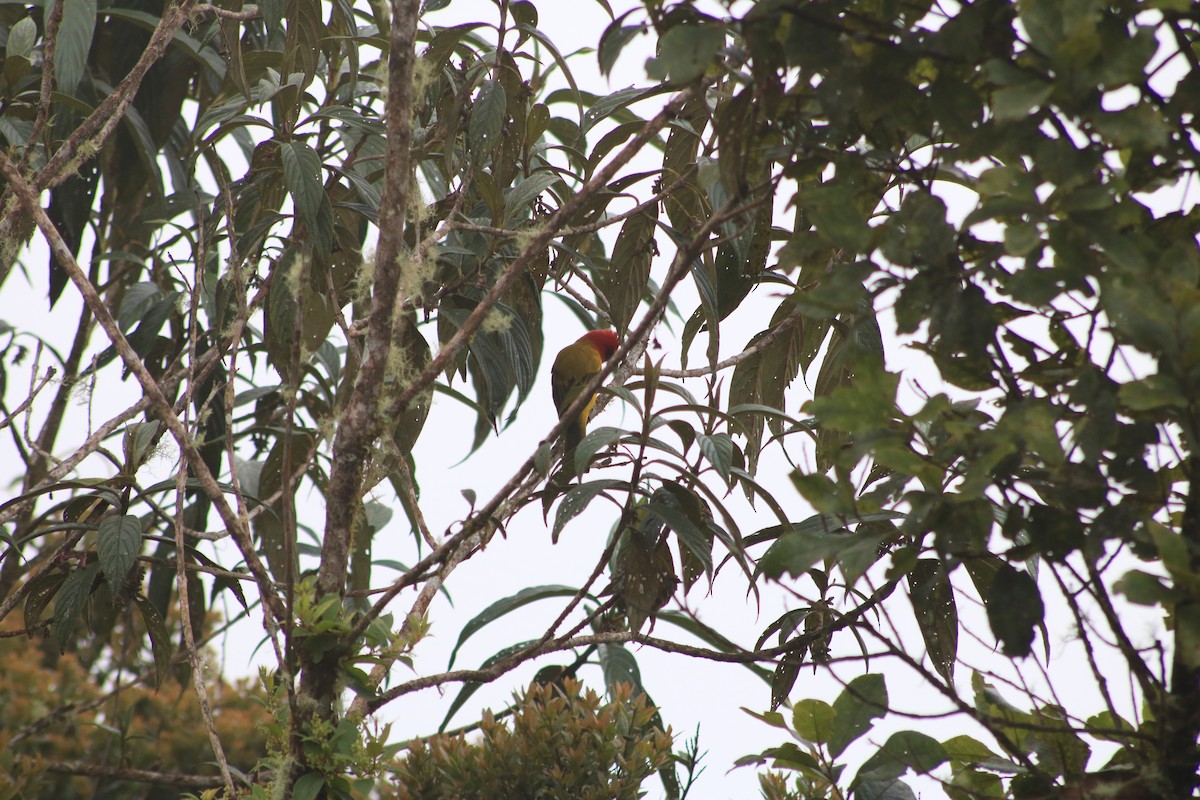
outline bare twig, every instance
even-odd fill
[[[50,367],[39,382],[31,388],[26,398],[2,420],[0,420],[0,430],[2,430],[10,425],[19,416],[32,405],[37,396],[45,386],[54,376],[55,372],[54,368]]]
[[[261,17],[261,12],[258,6],[250,6],[240,11],[227,9],[206,3],[195,5],[192,14],[198,16],[210,14],[219,18],[234,21],[249,21]]]
[[[734,355],[720,361],[713,365],[683,370],[664,368],[658,368],[657,372],[664,377],[677,378],[690,378],[707,376],[736,365],[758,354],[768,347],[780,336],[796,324],[803,316],[799,309],[794,310],[769,332],[753,345]],[[637,369],[634,374],[642,374],[642,369]]]
[[[74,775],[178,786],[200,789],[221,786],[221,781],[219,777],[173,772],[165,772],[87,763],[75,761],[43,761],[40,765],[49,771]]]
[[[205,729],[229,797],[236,796],[233,780],[223,746],[217,733],[208,694],[206,679],[199,657],[192,625],[186,559],[187,552],[182,520],[188,471],[182,462],[177,470],[176,489],[176,529],[175,533],[176,569],[176,589],[179,600],[180,623],[183,634],[185,654],[193,675],[193,689],[198,700]]]
[[[216,729],[208,694],[206,678],[200,662],[192,620],[186,555],[187,550],[183,520],[188,469],[182,458],[176,473],[175,518],[176,587],[185,654],[192,672],[193,688],[199,704],[206,732],[225,785],[228,798],[237,795],[223,746]],[[195,364],[195,351],[198,334],[196,326],[197,299],[193,288],[188,337],[189,363]],[[187,425],[195,383],[189,380],[182,394],[183,423]]]
[[[23,513],[40,493],[62,479],[87,457],[100,448],[102,441],[122,426],[149,407],[150,403],[149,398],[143,397],[137,402],[98,427],[96,431],[69,456],[58,463],[42,480],[26,491],[27,500],[12,505],[0,511],[0,524],[7,522]]]

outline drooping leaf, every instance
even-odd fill
[[[632,651],[620,644],[601,644],[598,649],[598,654],[604,676],[606,686],[611,697],[618,684],[627,684],[633,688],[636,695],[643,691],[641,676],[636,657]]]
[[[262,468],[258,489],[263,499],[269,503],[269,509],[255,516],[253,524],[263,554],[274,579],[284,581],[288,575],[295,576],[298,553],[294,539],[295,529],[289,531],[284,522],[289,519],[295,523],[296,493],[303,463],[315,440],[310,432],[294,431],[288,435],[281,436],[272,447]],[[291,492],[284,491],[285,486],[290,486]]]
[[[954,669],[957,657],[958,628],[959,624],[953,588],[944,563],[937,559],[918,559],[908,575],[909,593],[918,625],[925,643],[927,652],[934,667],[950,686],[954,684]]]
[[[138,594],[134,596],[135,605],[141,615],[151,642],[151,649],[155,667],[155,686],[160,685],[167,675],[171,666],[172,648],[168,631],[162,617],[155,606],[144,595]]]
[[[487,81],[481,87],[475,99],[468,123],[467,139],[471,156],[480,164],[486,164],[494,147],[499,139],[507,111],[507,96],[501,83],[497,81]]]
[[[305,142],[294,141],[281,144],[279,150],[285,186],[303,220],[314,243],[316,255],[324,258],[329,256],[333,242],[333,218],[332,209],[325,191],[321,173],[321,159],[315,150]]]
[[[829,742],[830,753],[836,756],[841,754],[847,746],[861,736],[870,728],[872,721],[883,716],[888,711],[888,696],[883,676],[878,674],[867,674],[856,677],[848,684],[833,703],[834,712],[833,729]]]
[[[1037,585],[1029,574],[1004,564],[993,577],[987,593],[984,597],[990,625],[1005,654],[1012,658],[1030,655],[1035,629],[1043,623],[1044,607]]]
[[[611,479],[605,479],[579,484],[571,487],[565,494],[557,512],[552,532],[552,541],[556,542],[566,524],[583,512],[592,501],[604,491],[622,486],[622,482]]]
[[[85,604],[91,594],[94,583],[101,569],[98,561],[80,566],[69,574],[54,596],[54,617],[50,628],[60,652],[66,649],[80,619]]]
[[[469,638],[494,621],[514,611],[541,600],[557,597],[573,597],[579,590],[565,585],[544,585],[528,587],[510,596],[493,603],[466,623],[463,627],[449,657],[447,669],[452,667],[460,649]]]
[[[654,234],[656,229],[657,209],[656,205],[625,220],[617,239],[608,268],[597,277],[597,284],[609,304],[609,311],[614,326],[618,332],[625,332],[645,292],[654,251]]]
[[[91,49],[96,20],[97,6],[96,0],[52,0],[44,5],[44,18],[48,20],[56,2],[64,2],[63,13],[59,28],[55,58],[55,77],[59,90],[68,95],[74,95],[87,67],[88,56]]]

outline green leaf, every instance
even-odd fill
[[[1035,80],[1013,86],[1001,88],[994,92],[992,104],[993,112],[998,122],[1011,122],[1025,119],[1035,109],[1043,105],[1050,97],[1055,89],[1053,84]]]
[[[719,50],[724,46],[725,36],[724,29],[715,24],[692,24],[674,25],[660,38],[657,57],[647,60],[646,71],[650,77],[657,80],[670,80],[676,83],[686,83],[704,74]]]
[[[532,216],[531,203],[548,188],[561,181],[560,175],[547,171],[540,171],[535,173],[514,186],[506,195],[505,200],[504,222],[507,226],[517,219]]]
[[[771,709],[774,710],[786,701],[793,688],[803,662],[801,653],[790,653],[779,660],[773,675],[771,685]]]
[[[629,12],[610,24],[600,39],[597,55],[599,67],[602,75],[609,76],[621,52],[634,37],[645,32],[645,25],[622,25],[621,23],[628,15]]]
[[[584,135],[600,122],[609,118],[622,119],[623,115],[617,113],[631,104],[664,91],[661,87],[642,88],[638,87],[630,87],[606,95],[595,97],[587,111],[583,115],[579,131],[580,136]],[[643,120],[634,116],[629,122],[644,124]],[[615,183],[609,186],[615,190],[620,187]],[[625,113],[632,116],[630,112]]]
[[[280,144],[279,151],[285,186],[309,232],[318,254],[326,257],[331,251],[334,237],[332,208],[324,189],[320,156],[306,142],[292,141]]]
[[[169,632],[161,615],[152,602],[142,594],[136,594],[134,598],[134,602],[141,615],[151,642],[151,649],[155,667],[155,686],[158,687],[167,676],[171,665],[172,649]],[[244,599],[241,604],[246,607]]]
[[[866,219],[856,204],[852,190],[840,184],[824,184],[819,186],[804,189],[801,196],[805,210],[820,235],[836,247],[845,248],[856,253],[864,252],[869,248],[871,231]]]
[[[430,345],[421,332],[413,316],[408,316],[401,324],[399,319],[393,329],[400,328],[399,335],[394,337],[392,362],[404,366],[397,370],[394,378],[399,384],[406,385],[428,366],[432,359]],[[427,421],[432,403],[432,391],[424,391],[415,396],[406,409],[401,409],[392,429],[392,436],[398,451],[404,457],[409,457]]]
[[[907,784],[897,780],[887,780],[885,781],[865,781],[857,785],[854,794],[855,800],[917,800],[917,796]]]
[[[639,507],[635,513],[640,524],[625,530],[611,562],[612,592],[623,602],[630,630],[638,632],[647,618],[653,618],[671,598],[678,583],[673,555],[666,537],[662,536],[663,524],[644,512],[644,507]]]
[[[734,450],[734,445],[730,436],[726,433],[718,433],[711,436],[703,434],[697,434],[696,440],[705,458],[714,466],[718,473],[727,484],[731,481],[731,469]]]
[[[26,16],[17,21],[9,30],[5,50],[5,57],[20,57],[32,62],[34,48],[38,34],[37,24],[32,17]]]
[[[318,797],[325,785],[325,779],[319,772],[310,772],[301,776],[296,781],[293,788],[292,795],[293,800],[314,800]]]
[[[610,696],[618,684],[622,683],[630,685],[636,693],[640,693],[643,689],[640,672],[635,655],[622,644],[601,644],[598,648],[597,654],[599,659]]]
[[[949,685],[954,686],[954,668],[956,660],[958,635],[958,619],[953,587],[944,564],[940,559],[918,559],[908,576],[910,598],[916,619],[933,666]]]
[[[996,753],[992,751],[989,747],[973,737],[964,734],[947,739],[942,745],[949,760],[963,764],[979,764],[998,757]]]
[[[92,562],[71,572],[62,584],[55,597],[53,620],[51,626],[52,633],[60,651],[64,651],[69,643],[85,604],[91,593],[94,582],[101,568],[99,562]]]
[[[559,506],[552,531],[552,541],[556,542],[565,525],[580,514],[590,504],[593,499],[605,490],[624,485],[622,481],[610,479],[603,479],[572,486],[565,494]]]
[[[1113,584],[1113,590],[1124,595],[1129,602],[1147,606],[1166,605],[1176,602],[1180,599],[1180,593],[1173,588],[1166,585],[1161,578],[1143,571],[1134,569],[1127,572]]]
[[[160,302],[166,293],[158,285],[148,281],[142,281],[129,286],[124,295],[117,316],[119,326],[123,332],[128,333],[138,323],[145,319]]]
[[[312,433],[295,431],[277,439],[268,454],[259,477],[259,495],[265,498],[271,498],[283,488],[286,476],[291,475],[291,492],[283,492],[271,504],[269,509],[257,515],[252,523],[259,540],[259,546],[274,579],[282,582],[289,576],[296,576],[297,554],[294,540],[289,546],[287,538],[295,535],[295,531],[288,532],[284,527],[285,504],[294,508],[299,472],[308,451],[313,445]],[[290,518],[296,520],[293,510]],[[291,564],[288,559],[289,551],[291,556]]]
[[[148,450],[161,427],[161,423],[156,420],[144,423],[136,423],[129,425],[126,429],[123,440],[124,470],[126,474],[133,475],[144,462],[148,454]]]
[[[750,339],[746,344],[747,349],[758,346],[768,335],[775,334],[775,338],[749,358],[744,359],[735,366],[730,385],[728,412],[737,417],[746,438],[746,455],[751,475],[756,471],[764,427],[768,426],[775,435],[782,435],[787,416],[781,411],[786,407],[785,392],[794,380],[810,365],[827,333],[831,320],[815,320],[803,317],[793,319],[794,305],[785,299],[775,311],[767,328]],[[791,326],[780,334],[779,328],[785,324]]]
[[[525,145],[528,150],[536,147],[550,125],[551,117],[550,112],[544,104],[538,103],[531,107],[526,120]]]
[[[1004,564],[992,580],[984,599],[990,625],[1006,656],[1013,657],[1022,657],[1030,654],[1035,628],[1043,623],[1044,606],[1035,582],[1029,574]]]
[[[582,474],[590,465],[593,459],[598,452],[609,447],[622,439],[623,435],[620,429],[609,426],[604,426],[588,432],[576,449],[574,466],[575,474]]]
[[[507,111],[507,96],[501,83],[497,81],[487,81],[481,87],[477,95],[469,117],[467,137],[469,151],[473,160],[479,164],[486,164],[502,130]]]
[[[120,517],[108,517],[101,521],[97,534],[97,553],[104,576],[113,592],[114,596],[120,594],[129,573],[136,562],[141,546],[143,530],[140,520],[134,515],[125,515]]]
[[[497,425],[497,418],[507,404],[512,393],[516,388],[518,406],[525,400],[533,387],[540,350],[540,340],[535,338],[531,326],[537,331],[539,319],[532,310],[522,311],[506,302],[496,305],[492,318],[494,325],[477,333],[471,341],[469,365],[477,395],[485,404],[489,422]],[[465,320],[466,312],[456,309],[455,316]],[[504,424],[513,420],[511,414]],[[539,349],[535,350],[535,340]]]
[[[467,639],[489,624],[510,613],[534,602],[555,597],[573,597],[578,593],[578,589],[563,585],[544,585],[525,588],[515,594],[497,601],[475,616],[464,625],[449,658],[447,669],[452,668],[458,652]]]
[[[744,543],[748,546],[778,539],[786,534],[794,532],[802,535],[825,534],[837,534],[849,532],[848,526],[865,522],[886,522],[905,518],[904,514],[895,511],[886,510],[864,514],[830,516],[818,514],[811,516],[802,521],[767,527],[747,537]]]
[[[54,70],[58,90],[67,95],[74,95],[87,67],[88,56],[92,43],[97,11],[97,0],[61,0],[65,5],[58,33]],[[44,20],[48,20],[54,6],[59,0],[51,0],[44,5]]]
[[[824,744],[830,741],[834,731],[835,709],[826,702],[816,699],[803,699],[794,704],[792,712],[792,725],[798,735],[810,742],[816,744]]]
[[[860,577],[865,567],[878,560],[881,545],[895,535],[893,530],[875,532],[867,530],[861,530],[854,533],[820,533],[801,531],[791,531],[781,536],[763,555],[759,562],[759,570],[768,577],[778,580],[785,572],[794,577],[799,577],[816,565],[828,561],[841,564],[849,579]]]
[[[926,775],[948,760],[949,756],[942,744],[928,735],[914,731],[901,731],[894,734],[864,762],[851,785],[852,787],[866,781],[885,782],[898,778],[910,770],[919,775]]]
[[[1150,411],[1162,408],[1186,410],[1190,404],[1188,399],[1170,375],[1157,374],[1123,384],[1118,391],[1120,402],[1133,411]]]
[[[790,475],[793,484],[802,496],[819,514],[834,517],[854,514],[854,503],[851,488],[835,482],[824,474],[816,473],[804,473],[797,470]]]
[[[706,574],[711,574],[712,566],[712,555],[713,533],[700,525],[698,521],[694,520],[682,510],[659,502],[651,502],[642,506],[645,512],[661,520],[676,534],[680,542],[702,565]]]
[[[839,756],[847,746],[865,733],[870,727],[872,721],[885,715],[888,708],[888,697],[883,675],[868,674],[857,677],[849,683],[832,705],[835,712],[833,733],[829,741],[830,754],[835,757]]]
[[[622,226],[613,249],[612,257],[606,269],[596,276],[597,285],[608,302],[608,308],[613,325],[619,333],[626,331],[633,316],[645,293],[655,250],[654,239],[657,217],[657,204],[650,208],[627,219]]]

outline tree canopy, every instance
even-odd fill
[[[1200,96],[1200,12],[1187,0],[595,2],[605,21],[583,49],[567,50],[530,0],[503,0],[466,9],[447,0],[0,1],[0,431],[9,486],[0,502],[1,697],[22,697],[17,667],[65,676],[0,724],[0,797],[187,791],[260,797],[475,796],[552,790],[591,797],[689,794],[705,744],[671,734],[672,714],[637,664],[648,649],[674,653],[679,676],[698,658],[763,682],[758,719],[779,729],[780,745],[747,757],[767,798],[905,798],[935,792],[953,798],[1190,797],[1200,788],[1200,384],[1200,215],[1195,206]],[[604,417],[562,463],[561,422],[546,416],[485,497],[468,490],[460,519],[431,525],[430,486],[455,480],[422,464],[419,447],[444,440],[430,408],[447,406],[473,435],[467,461],[531,409],[557,349],[575,339],[553,322],[558,314],[618,333],[620,348],[590,382],[621,422]],[[496,593],[460,630],[445,670],[421,661],[438,595],[517,536],[553,547],[583,525],[594,532],[587,580]],[[259,637],[271,663],[250,685],[213,674],[213,646],[230,630]],[[717,577],[745,604],[780,597],[786,612],[749,630],[720,630],[704,613]],[[374,719],[433,687],[447,688],[444,720],[401,742]],[[510,686],[513,704],[455,731],[448,725],[482,685]],[[464,643],[485,631],[507,643],[481,664],[455,664]],[[812,697],[800,677],[808,668],[834,678],[837,692]],[[50,311],[18,308],[18,281],[34,286]],[[175,737],[151,733],[173,709],[191,723]],[[550,607],[551,624],[524,628],[510,614]],[[80,751],[73,725],[105,744]]]

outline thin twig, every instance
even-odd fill
[[[199,16],[210,14],[222,19],[245,22],[262,17],[258,6],[250,6],[240,11],[221,8],[210,4],[204,3],[196,6],[192,11],[193,15]]]
[[[180,618],[185,654],[192,672],[194,692],[198,700],[205,729],[225,785],[227,797],[236,797],[236,792],[223,745],[217,732],[208,695],[206,677],[200,663],[192,620],[186,555],[187,551],[183,520],[185,506],[188,471],[185,460],[181,458],[176,474],[175,519],[176,588],[178,595]],[[194,367],[196,358],[198,291],[193,286],[190,306],[188,338],[188,360]],[[180,399],[182,406],[182,422],[185,427],[190,423],[190,409],[196,384],[189,379]],[[198,262],[203,264],[203,237],[198,241],[201,252]],[[205,229],[201,226],[201,238]]]
[[[25,493],[27,499],[9,506],[0,511],[0,524],[7,522],[23,513],[39,494],[69,474],[81,462],[101,447],[102,441],[131,419],[140,414],[150,405],[149,398],[143,397],[134,404],[98,427],[95,433],[82,443],[71,456],[64,459],[48,472],[45,477]]]
[[[794,310],[769,332],[753,345],[734,355],[720,361],[713,365],[683,370],[660,368],[656,370],[661,376],[673,378],[689,378],[702,377],[719,372],[723,370],[736,365],[760,353],[772,344],[775,340],[798,322],[803,316],[800,309]],[[635,370],[635,374],[644,374],[640,368]]]
[[[123,767],[118,767],[74,761],[41,761],[40,766],[48,771],[83,776],[178,786],[200,789],[220,786],[222,781],[219,777],[175,772],[165,772]]]
[[[236,797],[233,780],[221,740],[217,732],[208,695],[206,678],[199,659],[191,617],[190,598],[186,565],[186,547],[182,522],[187,481],[187,467],[181,462],[177,471],[176,490],[176,530],[175,535],[176,565],[176,589],[179,599],[180,624],[183,634],[185,654],[192,672],[193,689],[199,703],[201,714],[211,747],[219,767],[228,797]]]
[[[43,38],[43,58],[41,67],[42,71],[39,93],[38,110],[26,149],[19,163],[19,169],[23,172],[28,166],[37,148],[37,143],[49,119],[55,80],[55,65],[57,53],[58,35],[66,3],[60,2],[55,4],[46,23]]]
[[[29,393],[25,399],[10,413],[2,420],[0,420],[0,430],[2,430],[10,425],[19,416],[32,405],[36,397],[45,386],[54,376],[57,373],[53,367],[48,367],[46,372],[41,381],[31,388]]]

